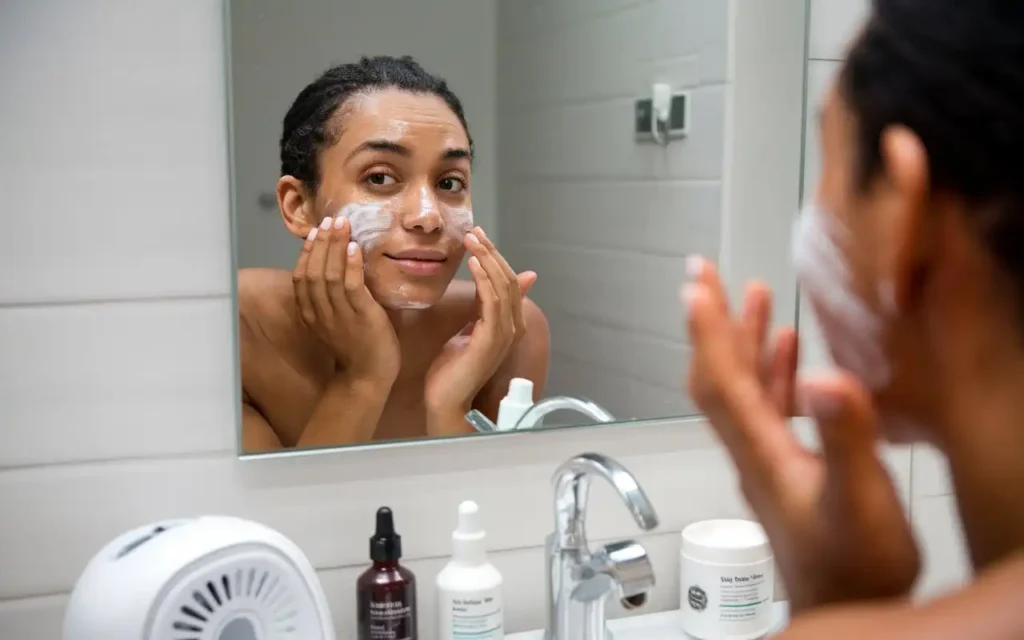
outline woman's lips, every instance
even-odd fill
[[[428,256],[421,252],[418,256],[413,252],[402,252],[402,253],[391,255],[386,254],[386,257],[394,262],[400,270],[410,275],[423,276],[430,276],[439,274],[443,269],[446,261],[445,257]]]

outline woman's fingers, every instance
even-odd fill
[[[689,334],[693,352],[689,384],[691,396],[708,417],[743,473],[754,473],[765,479],[774,477],[773,467],[800,450],[781,415],[773,407],[756,370],[749,367],[735,323],[728,313],[723,290],[713,266],[704,262],[684,289]]]
[[[803,414],[796,405],[796,380],[799,363],[799,340],[798,335],[792,327],[786,327],[777,331],[771,350],[768,355],[768,389],[774,405],[783,416],[792,417]]]
[[[538,278],[538,273],[531,271],[525,271],[516,275],[519,284],[520,294],[520,298],[526,298],[529,292],[535,284]]]
[[[486,275],[491,288],[496,298],[497,307],[489,319],[483,312],[481,316],[485,323],[493,323],[494,328],[502,338],[511,340],[514,335],[514,324],[512,314],[510,285],[504,271],[493,254],[474,233],[469,233],[467,237],[467,243],[478,264]],[[514,285],[518,290],[518,279]]]
[[[822,451],[830,471],[836,479],[843,479],[854,484],[876,470],[879,463],[877,451],[878,439],[877,419],[868,391],[851,376],[841,374],[829,377],[806,381],[801,384],[800,394],[807,413],[816,422],[822,445]]]
[[[355,312],[361,314],[368,314],[380,308],[365,285],[364,272],[364,258],[362,250],[356,242],[350,240],[346,246],[345,256],[347,261],[344,284],[345,296],[348,303]]]
[[[330,323],[333,317],[333,311],[329,290],[324,277],[327,266],[327,259],[332,239],[332,218],[324,218],[316,235],[306,271],[307,288],[315,311],[320,323]]]
[[[766,285],[755,281],[747,286],[744,301],[743,315],[738,328],[744,343],[744,351],[751,367],[757,371],[762,381],[767,384],[769,371],[768,338],[772,312],[772,301],[771,292]]]
[[[324,266],[324,275],[325,287],[335,311],[342,313],[348,312],[350,308],[343,294],[346,269],[346,249],[349,238],[349,221],[343,217],[331,218],[331,228],[329,232],[331,239],[327,249]]]
[[[475,255],[470,257],[467,263],[476,287],[476,294],[480,306],[479,313],[481,322],[492,327],[496,325],[496,318],[500,313],[500,299],[492,283],[488,273],[481,264],[480,260]]]
[[[309,293],[308,284],[306,274],[311,254],[319,229],[315,226],[309,233],[304,241],[296,266],[293,272],[293,286],[296,303],[301,319],[309,326],[315,324],[316,316]]]
[[[489,239],[481,228],[477,227],[474,232],[492,257],[503,273],[508,287],[508,299],[512,316],[515,338],[521,337],[525,332],[525,323],[522,311],[522,298],[524,294],[521,287],[520,281],[515,272]]]

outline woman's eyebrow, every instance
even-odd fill
[[[375,151],[392,153],[407,157],[413,155],[409,148],[394,142],[382,139],[376,139],[374,140],[369,140],[361,144],[348,155],[347,160],[364,151]]]
[[[443,160],[460,159],[472,159],[472,154],[469,149],[463,148],[451,148],[444,151],[441,157]]]

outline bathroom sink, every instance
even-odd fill
[[[680,628],[678,611],[671,611],[610,620],[608,625],[614,636],[614,640],[686,640],[691,637],[684,633]],[[784,602],[776,602],[772,608],[776,623],[769,637],[783,629],[788,621],[788,605]],[[527,632],[507,635],[505,640],[543,640],[543,629]]]

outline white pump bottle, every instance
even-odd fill
[[[504,636],[504,623],[502,589],[503,578],[500,573],[487,559],[485,540],[486,536],[479,519],[479,507],[474,501],[467,501],[460,504],[458,511],[458,525],[452,536],[452,558],[436,577],[438,600],[438,640],[457,640],[471,638],[475,640],[502,640]]]

